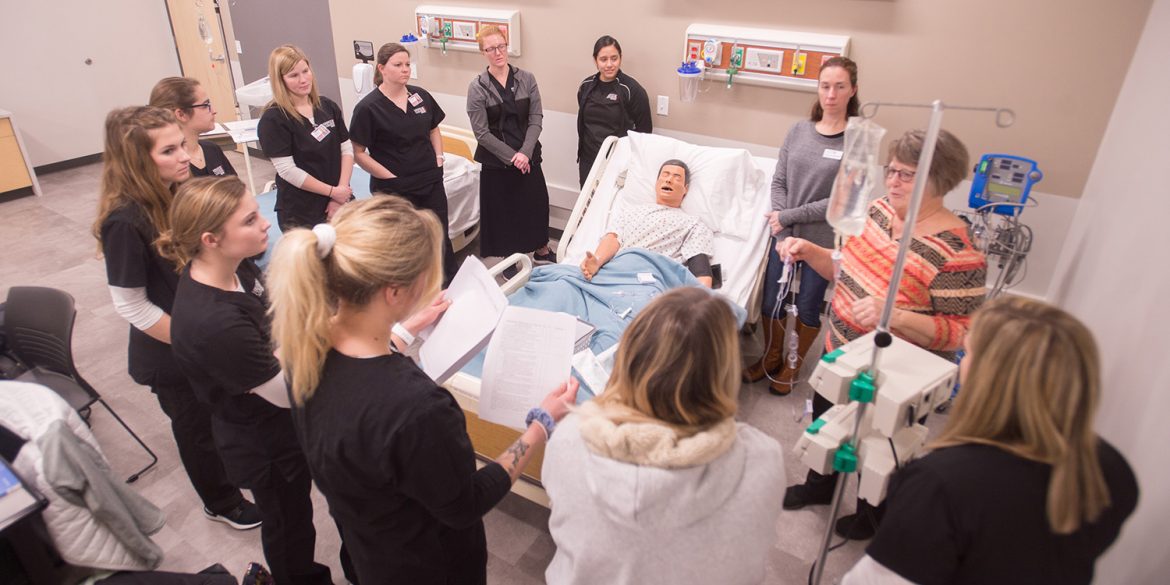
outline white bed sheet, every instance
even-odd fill
[[[480,164],[455,155],[450,155],[444,166],[444,185],[448,201],[448,227],[449,237],[455,238],[478,223],[480,215],[479,196],[480,172],[481,168]],[[351,181],[355,196],[360,199],[368,198],[370,194],[369,185],[370,175],[355,164]]]
[[[758,184],[752,207],[743,209],[736,221],[748,227],[746,240],[718,233],[714,237],[715,252],[711,263],[721,265],[723,285],[719,291],[747,310],[761,263],[764,259],[769,238],[765,214],[770,210],[770,187],[776,159],[752,157],[753,164],[764,173],[764,180]],[[586,251],[593,251],[607,231],[607,226],[614,211],[620,207],[618,201],[621,190],[617,179],[629,168],[632,155],[629,140],[623,137],[617,143],[607,163],[597,188],[577,228],[572,234],[560,263],[578,265],[585,256]],[[596,164],[602,164],[600,157]]]

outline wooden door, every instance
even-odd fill
[[[185,76],[199,80],[207,92],[217,113],[216,118],[218,122],[234,121],[238,119],[235,105],[234,90],[221,21],[216,9],[218,0],[166,0],[182,70]]]

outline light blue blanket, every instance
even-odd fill
[[[614,345],[633,318],[656,296],[670,289],[682,286],[702,286],[686,268],[668,257],[643,249],[631,248],[620,252],[598,272],[591,281],[585,279],[577,266],[561,264],[541,266],[534,269],[529,281],[525,286],[508,297],[509,304],[576,315],[596,328],[590,340],[590,347],[594,354],[599,354]],[[463,372],[477,377],[481,376],[485,352],[481,352],[463,368]],[[730,301],[741,327],[747,313]],[[578,402],[590,397],[583,386]]]

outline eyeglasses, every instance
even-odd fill
[[[913,181],[916,175],[916,171],[912,171],[903,169],[896,169],[887,164],[883,167],[886,178],[890,178],[896,174],[899,180],[907,183]]]
[[[200,108],[205,108],[209,111],[211,110],[212,106],[210,99],[209,99],[204,102],[190,106],[191,109]]]
[[[504,44],[484,48],[483,51],[485,53],[500,53],[506,51],[508,45]]]

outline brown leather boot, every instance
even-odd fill
[[[784,319],[763,318],[762,322],[765,353],[759,360],[742,371],[742,382],[749,383],[758,381],[764,378],[765,374],[774,375],[782,368],[783,345],[785,334]]]
[[[783,360],[783,368],[775,377],[775,381],[771,382],[769,386],[770,393],[780,396],[789,394],[798,381],[799,374],[803,365],[804,358],[819,334],[820,328],[807,326],[796,318],[796,329],[798,337],[797,360],[794,367],[790,367],[786,359]],[[787,344],[783,342],[783,355],[787,357]]]

